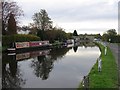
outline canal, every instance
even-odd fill
[[[98,47],[93,44],[91,45],[82,45],[66,48],[60,48],[45,50],[40,50],[28,52],[20,53],[15,54],[15,53],[10,54],[8,53],[3,53],[2,62],[2,84],[3,88],[77,88],[82,80],[84,76],[85,76],[88,74],[92,67],[95,63],[100,54],[100,51]]]

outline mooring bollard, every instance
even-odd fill
[[[89,88],[89,76],[84,76],[83,79],[83,87],[85,88]]]
[[[102,63],[100,57],[98,60],[98,71],[101,72],[101,65]]]
[[[107,53],[107,45],[105,48],[105,56]]]

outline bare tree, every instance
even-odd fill
[[[17,4],[16,2],[12,2],[7,0],[4,0],[2,1],[2,11],[0,13],[2,13],[2,28],[3,30],[2,31],[4,31],[4,30],[7,31],[7,26],[8,26],[8,20],[11,14],[13,14],[16,21],[18,22],[18,19],[20,16],[23,15],[23,12],[21,9]],[[4,32],[3,33],[4,33]]]

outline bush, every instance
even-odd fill
[[[13,35],[6,35],[2,36],[2,45],[5,46],[10,46],[11,43],[16,42],[20,42],[33,41],[39,41],[40,39],[41,38],[33,35],[30,35],[20,34],[17,34]]]

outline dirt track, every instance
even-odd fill
[[[108,47],[109,46],[113,53],[113,54],[115,57],[118,68],[119,72],[119,78],[118,76],[119,80],[119,90],[120,90],[120,45],[115,44],[111,43],[106,43]]]

